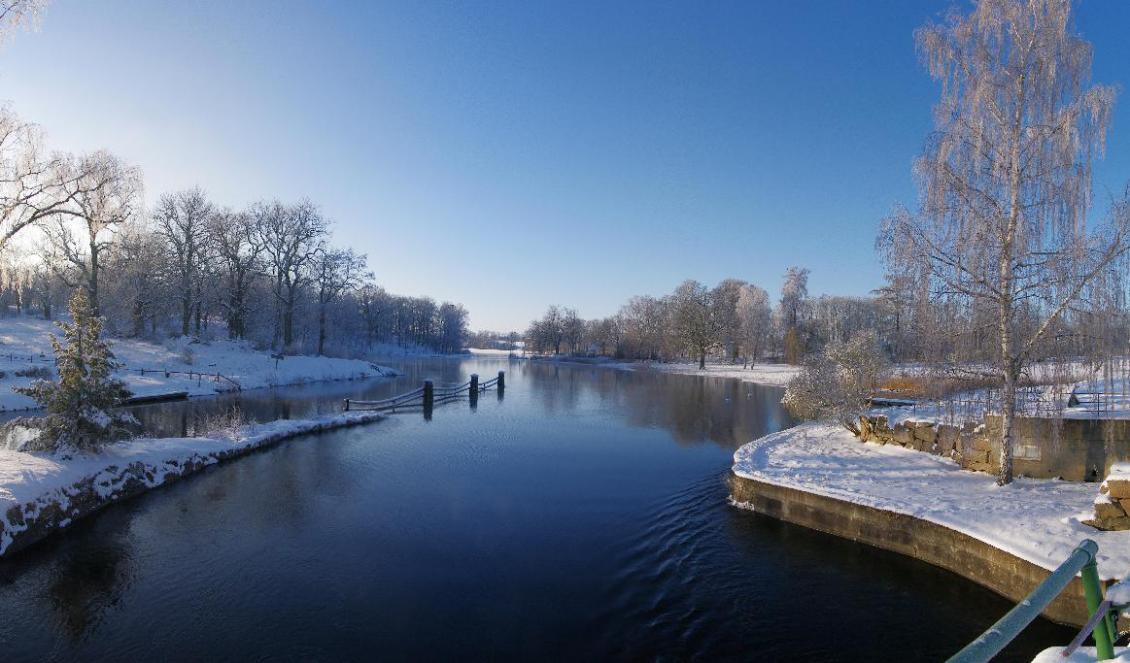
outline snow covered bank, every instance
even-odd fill
[[[756,364],[748,368],[732,364],[707,364],[705,369],[699,369],[698,363],[665,363],[640,362],[629,364],[618,364],[617,367],[627,370],[644,370],[687,375],[702,375],[712,377],[729,378],[762,385],[783,387],[800,372],[801,367],[787,364]]]
[[[365,361],[314,356],[288,356],[277,360],[268,353],[255,350],[247,343],[224,340],[207,343],[192,342],[189,338],[178,338],[161,345],[130,339],[111,339],[111,347],[118,361],[124,365],[116,374],[136,396],[147,396],[183,392],[191,396],[212,395],[238,388],[243,390],[326,381],[358,379],[397,375],[395,371]],[[34,369],[49,369],[53,367],[50,338],[58,330],[51,322],[27,317],[0,318],[0,411],[31,409],[37,407],[31,398],[12,392],[13,387],[29,386],[36,378],[32,375],[16,375]]]
[[[1096,484],[1048,480],[1018,479],[1008,486],[998,488],[992,475],[963,471],[952,460],[896,446],[863,443],[841,427],[818,423],[809,423],[755,440],[735,452],[733,470],[736,476],[913,517],[957,531],[1049,571],[1059,565],[1082,539],[1090,538],[1100,543],[1099,571],[1104,579],[1125,577],[1130,570],[1130,531],[1102,532],[1081,523],[1092,516],[1092,504],[1099,489]]]
[[[20,549],[111,503],[136,495],[219,462],[296,436],[377,421],[384,418],[381,414],[354,412],[303,420],[283,420],[241,427],[237,430],[209,437],[191,438],[138,439],[111,445],[98,454],[79,454],[69,460],[46,454],[0,450],[0,557]]]

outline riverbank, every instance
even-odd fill
[[[961,470],[952,460],[895,446],[864,443],[839,426],[809,422],[747,443],[734,454],[731,497],[736,505],[827,532],[907,554],[958,573],[1014,600],[1020,600],[1046,572],[1061,563],[1081,540],[1089,537],[1099,543],[1099,574],[1105,579],[1124,578],[1130,570],[1130,531],[1102,532],[1081,523],[1092,516],[1098,484],[1020,478],[1004,488],[997,486],[992,475]],[[1080,624],[1081,599],[1057,602],[1049,616],[1058,621]]]
[[[707,363],[705,368],[700,369],[697,362],[685,362],[619,361],[603,357],[577,357],[562,355],[542,357],[538,356],[520,357],[534,361],[582,365],[628,371],[644,371],[685,375],[714,377],[728,379],[735,379],[745,382],[767,386],[784,387],[801,371],[802,367],[788,364],[760,363],[745,367],[729,363]]]
[[[140,438],[113,444],[96,454],[77,454],[69,458],[51,454],[0,450],[0,558],[14,553],[108,505],[148,491],[218,463],[298,436],[368,423],[384,419],[381,414],[356,412],[299,420],[281,420],[220,431],[206,437],[182,438]]]
[[[255,350],[248,343],[226,340],[199,342],[186,336],[158,344],[132,339],[110,339],[111,348],[121,366],[115,373],[135,396],[149,398],[182,393],[191,397],[212,395],[234,391],[297,385],[316,382],[352,380],[396,376],[397,371],[361,360],[301,355],[290,355],[279,358],[267,352]],[[34,410],[38,407],[31,398],[14,392],[14,388],[30,386],[35,380],[51,375],[54,364],[50,338],[59,331],[50,321],[21,316],[0,319],[0,412]]]

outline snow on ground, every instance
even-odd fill
[[[491,356],[512,356],[520,357],[524,355],[524,351],[520,349],[514,350],[507,350],[492,348],[467,348],[467,352],[472,355]]]
[[[359,412],[338,414],[303,420],[283,420],[240,427],[236,430],[219,432],[210,437],[153,439],[140,438],[113,444],[96,454],[78,454],[68,459],[49,453],[30,453],[0,449],[0,556],[8,548],[14,536],[28,527],[25,523],[12,521],[13,510],[23,515],[18,520],[31,520],[51,504],[58,504],[65,513],[72,508],[71,499],[79,494],[81,483],[92,478],[99,497],[108,501],[123,490],[126,479],[140,477],[149,488],[162,484],[171,476],[180,476],[186,466],[212,465],[225,457],[300,434],[380,420],[383,415]],[[67,518],[59,526],[69,523]]]
[[[859,504],[905,514],[954,529],[1049,570],[1056,568],[1084,538],[1092,538],[1100,544],[1099,571],[1104,578],[1126,578],[1130,573],[1130,531],[1102,532],[1081,523],[1093,515],[1092,503],[1098,492],[1098,484],[1016,478],[1009,486],[998,487],[991,475],[961,470],[952,460],[892,445],[864,444],[843,428],[832,424],[808,423],[749,442],[735,453],[733,471],[739,476]]]
[[[163,345],[130,339],[111,339],[110,343],[118,361],[125,366],[116,373],[136,396],[149,396],[186,391],[190,396],[210,395],[239,388],[243,390],[321,381],[355,379],[396,375],[395,371],[360,360],[331,358],[316,356],[289,356],[276,361],[269,353],[255,350],[247,343],[222,340],[202,343],[184,337],[170,340]],[[14,393],[11,388],[30,385],[36,378],[16,376],[14,372],[36,367],[54,367],[49,335],[59,332],[52,322],[27,317],[0,318],[0,370],[5,374],[0,380],[0,411],[35,408],[35,403],[29,397]],[[218,372],[225,378],[215,378]],[[144,375],[137,369],[146,369]]]
[[[699,369],[697,362],[689,363],[634,362],[630,363],[617,362],[604,364],[621,370],[653,371],[686,375],[699,375],[722,378],[730,378],[763,385],[784,387],[801,370],[800,366],[784,364],[756,364],[748,368],[728,363],[707,363],[705,370]]]

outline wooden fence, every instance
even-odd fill
[[[459,385],[437,386],[430,380],[425,381],[422,386],[400,395],[380,400],[366,400],[344,399],[343,406],[344,411],[362,410],[367,411],[392,411],[419,407],[423,407],[427,415],[435,405],[468,397],[474,406],[479,394],[493,388],[502,393],[505,388],[505,371],[500,371],[497,377],[480,383],[478,374],[473,374],[468,382]]]

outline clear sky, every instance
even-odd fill
[[[393,292],[461,302],[471,310],[473,328],[521,329],[550,303],[574,306],[585,318],[611,314],[632,294],[665,294],[687,277],[712,284],[728,276],[754,281],[776,295],[787,265],[809,266],[812,293],[863,294],[880,284],[882,271],[872,250],[877,224],[896,202],[914,203],[911,161],[924,142],[937,90],[915,58],[912,30],[951,4],[932,1],[664,2],[494,1],[472,2],[198,2],[54,0],[37,33],[20,34],[0,52],[0,97],[47,130],[52,147],[72,151],[108,148],[144,169],[149,197],[199,184],[219,203],[239,207],[258,199],[310,197],[336,224],[336,242],[367,252],[378,281]],[[1077,26],[1095,45],[1095,80],[1130,84],[1130,1],[1090,0],[1079,6]],[[1096,168],[1096,194],[1105,199],[1130,180],[1130,101],[1123,92],[1109,138],[1107,159]]]

